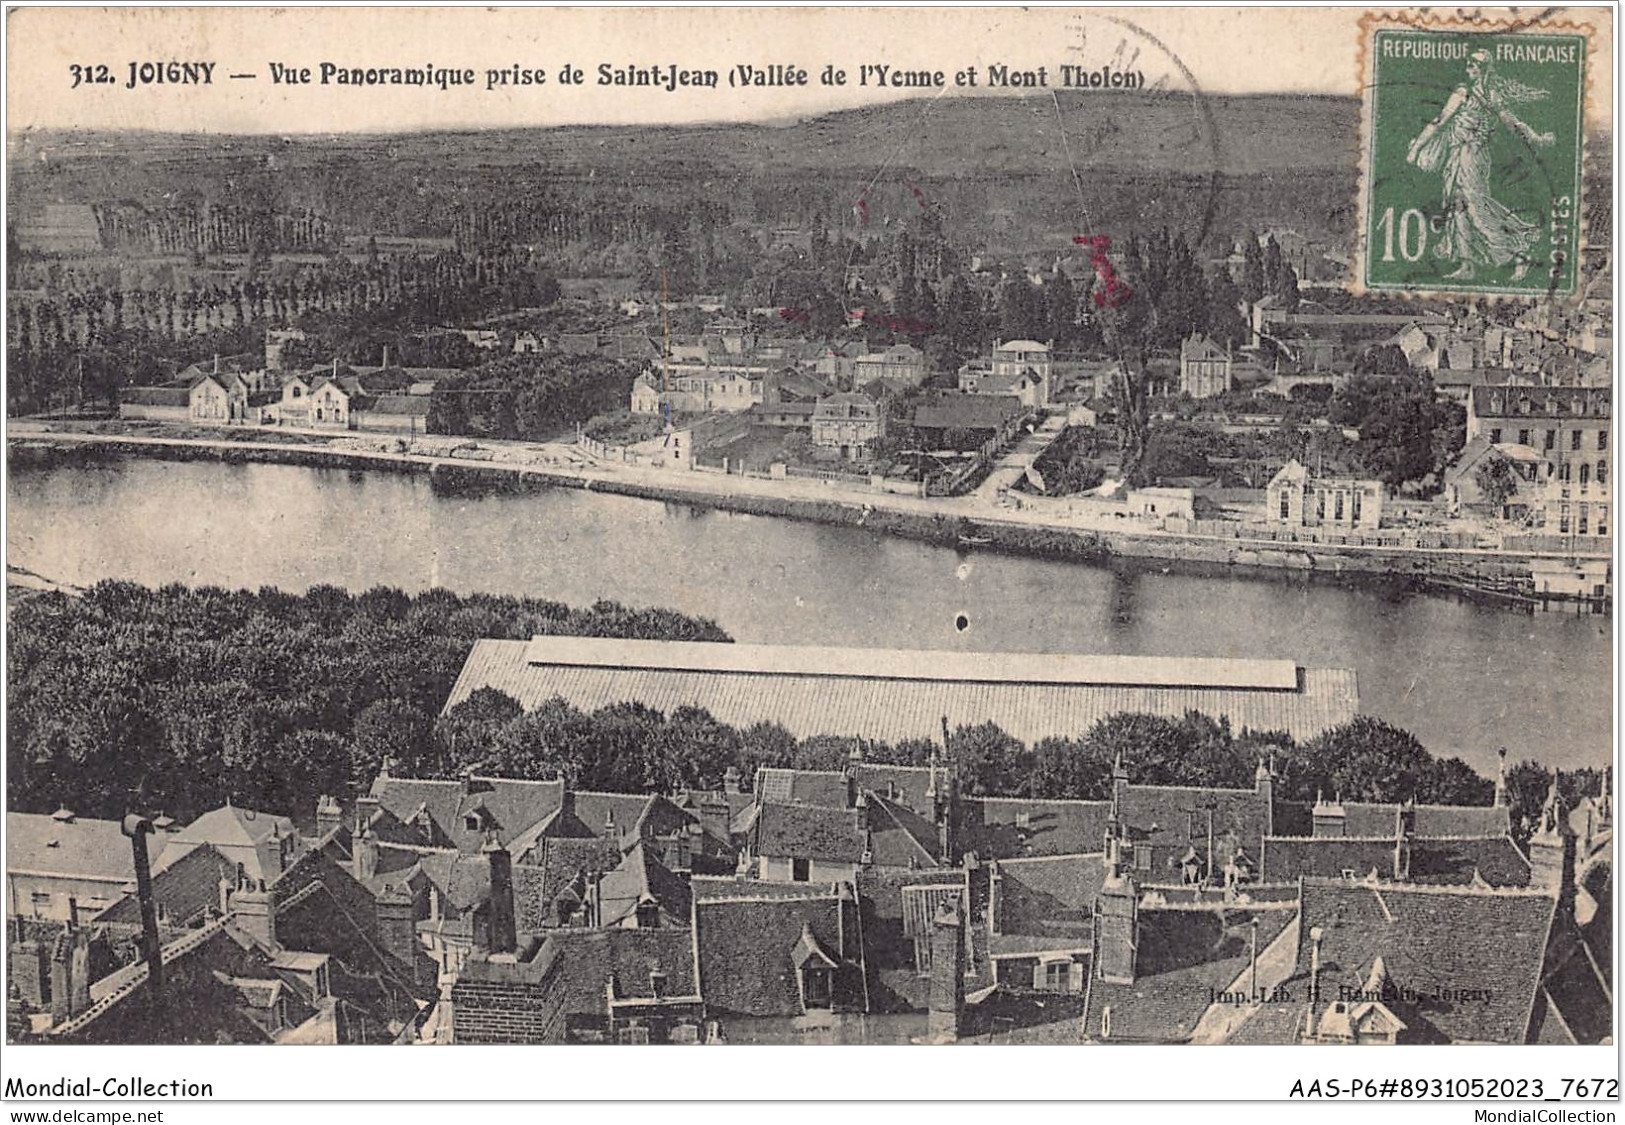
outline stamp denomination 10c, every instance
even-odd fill
[[[1561,297],[1575,293],[1578,273],[1587,41],[1583,33],[1396,25],[1367,27],[1364,149],[1362,153],[1362,282],[1368,290]]]

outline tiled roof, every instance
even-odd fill
[[[1234,729],[1283,730],[1304,739],[1346,722],[1358,711],[1358,692],[1352,670],[1296,669],[1289,662],[1038,656],[814,649],[539,637],[533,641],[477,640],[446,702],[448,711],[481,687],[497,688],[531,710],[555,695],[588,712],[629,699],[669,714],[684,705],[704,708],[720,721],[742,727],[764,719],[779,723],[799,738],[818,734],[849,735],[894,742],[939,736],[944,715],[953,723],[995,722],[1013,736],[1030,743],[1059,732],[1085,730],[1111,713],[1134,712],[1180,717],[1190,710],[1229,719]]]
[[[421,868],[440,894],[442,904],[449,914],[462,915],[486,903],[490,895],[490,862],[485,856],[448,853],[425,855],[420,861]]]
[[[1390,836],[1378,838],[1336,837],[1305,838],[1271,837],[1264,841],[1261,879],[1270,882],[1292,880],[1301,876],[1338,878],[1348,871],[1362,879],[1375,869],[1383,879],[1395,878],[1397,838]],[[1467,885],[1476,877],[1494,887],[1521,887],[1530,884],[1530,866],[1509,836],[1468,838],[1412,838],[1410,880],[1417,883]]]
[[[186,387],[156,386],[122,388],[119,393],[119,401],[124,404],[155,406],[186,407],[190,406],[190,390]]]
[[[1376,958],[1381,957],[1392,985],[1416,994],[1417,1002],[1392,1005],[1417,1041],[1521,1044],[1529,1027],[1556,902],[1549,894],[1530,890],[1483,890],[1384,883],[1376,886],[1307,878],[1303,883],[1300,942],[1294,975],[1282,985],[1300,999],[1293,1007],[1301,1019],[1311,969],[1312,929],[1321,931],[1321,995],[1335,997],[1338,986],[1360,989]],[[1471,996],[1433,999],[1441,991],[1472,990]]]
[[[657,903],[665,917],[686,927],[689,919],[692,896],[687,883],[663,865],[643,844],[639,843],[630,850],[616,868],[605,875],[599,885],[600,907],[599,926],[615,926],[630,918],[635,918],[638,905],[647,900]]]
[[[770,767],[759,769],[755,783],[755,790],[761,803],[806,804],[829,808],[846,808],[850,802],[849,786],[846,774],[840,771],[817,771]]]
[[[841,963],[834,980],[834,998],[836,1010],[863,1010],[866,1005],[862,960],[858,945],[857,908],[853,900],[830,894],[789,898],[701,899],[695,911],[701,994],[708,1010],[722,1016],[789,1016],[802,1014],[797,973],[792,960],[805,928],[809,928],[822,949]]]
[[[405,394],[384,394],[377,397],[370,407],[371,412],[378,414],[427,416],[430,410],[430,400],[428,396]]]
[[[1239,844],[1256,863],[1269,825],[1270,805],[1263,793],[1253,790],[1137,785],[1125,785],[1120,806],[1123,825],[1132,841],[1152,845],[1151,867],[1140,875],[1147,882],[1162,882],[1178,878],[1173,865],[1192,847],[1205,856],[1208,840],[1209,814],[1211,810],[1215,868],[1222,869]]]
[[[961,798],[958,842],[961,853],[973,852],[982,860],[1027,856],[1072,855],[1101,849],[1110,802],[977,797]]]
[[[1511,828],[1509,810],[1505,807],[1416,805],[1414,831],[1417,836],[1438,837],[1487,837],[1508,835]],[[1345,833],[1350,836],[1395,836],[1398,832],[1400,805],[1391,803],[1345,802]]]
[[[1288,903],[1259,907],[1140,908],[1135,981],[1131,984],[1115,984],[1091,978],[1083,1031],[1092,1039],[1102,1039],[1102,1009],[1111,1008],[1109,1042],[1176,1043],[1187,1041],[1209,1005],[1213,992],[1225,990],[1249,963],[1253,918],[1258,920],[1258,946],[1261,951],[1283,931],[1297,915]]]
[[[853,765],[854,778],[861,787],[904,806],[925,817],[933,815],[932,800],[927,793],[931,786],[931,769],[927,766],[909,766],[862,761]],[[940,770],[938,776],[939,785],[945,789],[947,782],[946,770]]]
[[[761,807],[756,828],[756,854],[774,859],[789,858],[813,859],[837,863],[858,863],[863,855],[865,838],[856,828],[854,811],[842,808],[764,803]]]
[[[8,871],[68,876],[123,882],[135,879],[131,843],[122,833],[120,821],[94,819],[56,819],[52,815],[8,812],[6,816],[6,866]],[[149,852],[156,853],[166,840],[165,836],[151,836],[149,840]]]
[[[563,783],[559,781],[527,781],[497,778],[475,777],[466,782],[410,779],[380,776],[372,786],[372,795],[378,798],[382,808],[403,822],[409,822],[420,808],[426,811],[436,830],[436,839],[427,843],[453,846],[464,852],[476,852],[486,840],[485,829],[470,829],[466,824],[467,813],[480,808],[506,844],[556,810],[562,801]]]
[[[1022,406],[1014,396],[985,394],[946,396],[920,404],[915,411],[913,424],[918,429],[996,429],[1004,425],[1009,418],[1021,412]]]
[[[1471,388],[1471,410],[1479,418],[1560,417],[1585,417],[1604,420],[1609,414],[1612,387],[1589,388],[1509,385],[1497,386],[1478,385]],[[1521,407],[1526,399],[1529,405],[1527,413]]]
[[[998,932],[989,939],[993,954],[1054,948],[1074,949],[1092,947],[1092,911],[1106,872],[1102,854],[1093,854],[1006,861],[999,864]]]
[[[868,796],[868,820],[873,864],[884,867],[936,867],[942,859],[936,825],[906,807],[870,792]]]

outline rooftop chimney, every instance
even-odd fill
[[[332,796],[322,795],[318,800],[316,807],[316,827],[318,837],[324,837],[339,827],[342,819],[342,810],[338,803]]]
[[[134,814],[124,817],[121,830],[131,841],[132,855],[142,927],[144,954],[148,963],[150,1002],[155,1013],[161,1008],[163,988],[163,967],[146,836],[154,832],[153,824],[145,818]]]
[[[930,1042],[951,1042],[957,1040],[961,1031],[961,1018],[964,1006],[965,951],[963,920],[952,903],[943,901],[933,921],[931,939],[931,968],[927,1035]]]
[[[239,889],[232,899],[232,916],[239,928],[252,936],[267,949],[275,950],[279,948],[276,930],[274,895],[266,889],[264,882],[260,879],[251,887]]]
[[[379,846],[376,838],[368,828],[355,836],[352,841],[352,863],[356,880],[364,883],[372,879],[376,873],[379,855]]]
[[[515,952],[517,938],[511,856],[493,831],[482,850],[489,864],[490,888],[488,903],[489,925],[489,952],[506,954]]]
[[[739,794],[741,790],[741,774],[737,767],[730,765],[725,771],[723,777],[723,789],[726,794]]]

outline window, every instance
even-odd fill
[[[1100,1034],[1102,1039],[1109,1039],[1111,1035],[1111,1022],[1112,1010],[1110,1004],[1102,1007],[1101,1016]]]
[[[1589,531],[1589,505],[1583,503],[1578,506],[1578,512],[1577,533],[1580,535],[1586,535]]]
[[[1282,521],[1289,519],[1289,494],[1284,488],[1280,494],[1279,509],[1279,517]]]
[[[1335,521],[1339,522],[1343,521],[1344,515],[1344,493],[1340,491],[1335,494]]]
[[[1608,470],[1608,463],[1605,461],[1599,461],[1596,466],[1596,480],[1599,486],[1604,486],[1607,484]]]
[[[803,970],[803,983],[804,1007],[809,1009],[832,1007],[832,974],[830,968],[819,966],[809,966]]]
[[[792,880],[799,882],[810,881],[810,861],[806,859],[792,859]]]
[[[1556,443],[1557,431],[1552,429],[1545,430],[1545,437],[1544,448],[1549,451],[1554,449]]]
[[[31,892],[30,900],[32,909],[36,918],[44,912],[50,912],[53,897],[49,892]]]
[[[1571,479],[1571,467],[1569,463],[1565,461],[1559,467],[1559,478],[1562,483],[1569,483]]]
[[[1072,961],[1048,961],[1043,967],[1043,990],[1053,992],[1070,992],[1070,986]]]
[[[1147,871],[1152,868],[1152,847],[1148,844],[1135,844],[1134,849],[1134,866],[1136,870]]]
[[[296,399],[302,397],[303,391],[299,385],[295,384],[292,387],[291,397],[296,398]]]
[[[1526,446],[1530,444],[1530,437],[1531,431],[1528,429],[1520,429],[1518,433],[1518,444]]]
[[[1322,492],[1317,492],[1316,516],[1317,520],[1324,521],[1326,512],[1325,494]]]
[[[481,827],[480,819],[477,814],[469,814],[465,819],[465,829],[469,831],[479,831]]]
[[[1582,437],[1582,430],[1576,429],[1571,432],[1571,438],[1570,447],[1572,451],[1578,451],[1581,449]]]
[[[640,1023],[634,1023],[618,1029],[616,1035],[616,1043],[624,1045],[649,1045],[649,1029]]]
[[[1606,451],[1608,446],[1608,431],[1605,429],[1599,429],[1596,434],[1596,447],[1599,452]]]
[[[1502,429],[1498,427],[1490,429],[1490,440],[1492,444],[1500,444],[1502,440]]]
[[[1579,473],[1579,485],[1583,488],[1589,485],[1590,481],[1590,465],[1585,463],[1581,463]]]
[[[1569,534],[1570,528],[1570,517],[1569,506],[1566,504],[1561,504],[1559,511],[1559,533],[1564,535]]]
[[[1608,510],[1606,505],[1598,505],[1596,508],[1596,534],[1599,536],[1605,536],[1609,535],[1607,523]]]
[[[1352,493],[1351,522],[1359,524],[1361,520],[1362,498],[1360,491],[1356,491]]]

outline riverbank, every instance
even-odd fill
[[[440,454],[310,444],[55,431],[40,425],[8,431],[8,456],[41,465],[101,456],[286,464],[323,469],[369,470],[427,475],[436,489],[447,493],[572,488],[699,507],[854,528],[969,551],[987,550],[1055,560],[1098,563],[1120,559],[1204,572],[1302,572],[1359,580],[1399,581],[1419,589],[1468,591],[1477,586],[1500,588],[1527,580],[1536,559],[1562,561],[1567,557],[1526,552],[1337,544],[1287,544],[1271,540],[1184,534],[1143,527],[1103,528],[1062,524],[1037,513],[994,508],[974,497],[932,498],[849,491],[817,481],[782,481],[590,462],[569,446],[465,448]]]

